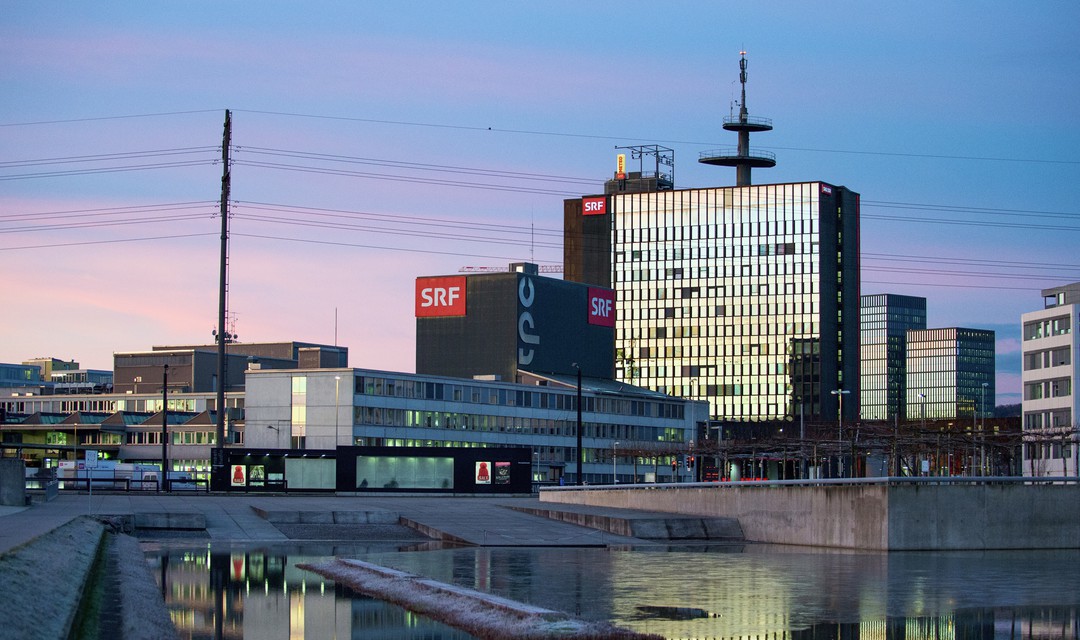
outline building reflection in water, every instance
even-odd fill
[[[212,548],[205,544],[200,548],[148,549],[147,557],[161,577],[166,601],[184,638],[470,638],[467,634],[344,589],[316,575],[296,568],[296,564],[337,556],[358,558],[521,601],[670,638],[762,640],[831,640],[1080,639],[1080,552],[857,553],[813,551],[787,547],[660,547],[636,550],[541,548],[472,548],[403,552],[387,545],[306,546]]]
[[[147,559],[159,580],[164,598],[175,625],[183,638],[224,640],[248,638],[300,640],[306,638],[348,638],[359,637],[375,639],[472,640],[474,636],[411,613],[401,608],[361,595],[312,573],[298,568],[297,564],[318,562],[337,555],[356,557],[370,552],[371,548],[359,546],[309,548],[297,547],[223,548],[204,544],[199,548],[151,547],[146,550]]]
[[[463,549],[403,554],[376,554],[367,560],[518,600],[671,638],[775,640],[779,638],[812,639],[950,640],[959,638],[1060,639],[1080,640],[1080,552],[851,553],[751,545],[744,547],[668,547],[651,550],[621,551],[601,549]]]

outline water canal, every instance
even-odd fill
[[[390,543],[327,543],[242,546],[203,541],[146,543],[144,548],[177,626],[184,638],[329,638],[464,639],[472,636],[384,603],[354,593],[295,566],[335,556],[353,557],[549,608],[671,638],[859,638],[948,640],[952,638],[1080,639],[1080,551],[904,553],[865,553],[757,545],[648,547],[620,550],[597,548],[457,548],[403,547]]]

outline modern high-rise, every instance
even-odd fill
[[[847,420],[859,416],[859,297],[860,293],[859,194],[824,182],[751,185],[751,169],[775,166],[774,154],[750,150],[750,133],[772,131],[771,120],[750,116],[746,104],[747,61],[744,51],[740,59],[741,96],[738,113],[724,119],[723,129],[738,133],[738,147],[702,152],[699,163],[736,168],[736,187],[674,189],[674,151],[660,147],[629,147],[633,158],[655,157],[656,174],[626,174],[622,157],[603,194],[564,201],[564,279],[614,289],[616,302],[616,378],[664,393],[709,401],[712,420],[734,423],[837,419],[841,407]]]
[[[710,401],[712,420],[746,422],[836,419],[841,389],[849,395],[843,406],[846,419],[859,416],[859,194],[821,181],[799,183],[636,192],[619,192],[564,201],[564,278],[615,290],[616,307],[616,378],[668,394]]]
[[[926,329],[926,298],[885,293],[861,296],[861,417],[865,420],[890,420],[906,416],[906,333],[908,329]]]
[[[916,330],[907,330],[906,416],[908,420],[946,420],[992,416],[995,403],[995,331],[954,327]]]
[[[1077,397],[1074,391],[1078,372],[1075,354],[1080,343],[1076,329],[1080,320],[1080,282],[1043,290],[1044,309],[1023,314],[1023,400],[1022,404],[1024,444],[1022,465],[1024,475],[1042,476],[1077,475],[1080,471]]]

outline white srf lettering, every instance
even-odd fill
[[[461,295],[461,287],[454,286],[446,288],[442,287],[429,287],[421,290],[421,307],[452,307]]]
[[[593,201],[589,202],[585,202],[585,211],[589,212],[596,211],[601,211],[604,203],[599,201]]]
[[[592,302],[593,315],[603,317],[605,318],[610,317],[612,309],[612,300],[598,297],[593,297],[591,302]]]
[[[523,343],[529,345],[539,345],[540,337],[536,331],[535,321],[529,309],[533,305],[535,298],[535,288],[530,278],[525,277],[519,281],[519,302],[525,310],[519,315],[518,326],[519,339]],[[535,355],[535,349],[518,347],[518,364],[523,365],[530,365]]]

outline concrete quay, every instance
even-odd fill
[[[0,554],[6,553],[83,515],[107,516],[127,522],[130,528],[202,530],[209,539],[234,542],[285,542],[293,540],[274,525],[404,524],[433,539],[476,546],[597,546],[654,544],[659,540],[705,539],[694,531],[705,530],[700,517],[692,518],[698,525],[688,525],[684,516],[627,509],[618,510],[593,507],[541,505],[536,497],[282,495],[181,493],[164,494],[150,493],[65,493],[52,500],[27,507],[0,507]],[[642,522],[649,522],[650,529],[642,529]],[[629,536],[637,530],[643,537]]]
[[[572,505],[587,509],[630,508],[686,517],[728,518],[738,522],[747,542],[883,551],[999,550],[1008,549],[1080,549],[1080,478],[933,477],[929,478],[880,478],[568,487],[542,489],[539,500],[547,507],[564,510]]]

